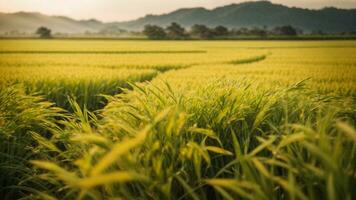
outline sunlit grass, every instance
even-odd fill
[[[6,199],[26,198],[33,199],[198,199],[204,200],[217,199],[355,199],[356,169],[356,109],[355,105],[356,79],[356,43],[352,41],[342,42],[200,42],[102,41],[51,41],[31,40],[9,41],[3,40],[0,51],[180,51],[201,50],[207,53],[167,53],[111,55],[8,54],[0,55],[0,150],[0,195]],[[67,108],[70,112],[57,107]]]

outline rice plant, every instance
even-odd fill
[[[29,40],[11,41],[3,40],[0,52],[31,51],[36,52],[23,54],[9,53],[0,55],[0,150],[0,196],[4,199],[176,199],[208,200],[213,199],[356,199],[356,170],[356,122],[355,91],[356,73],[353,42],[232,42],[228,41],[210,42],[181,42],[103,41],[35,41]],[[58,54],[41,54],[37,51],[79,52],[69,58]],[[138,52],[123,54],[84,54],[87,49],[94,52]]]

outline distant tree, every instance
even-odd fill
[[[167,34],[168,37],[172,39],[182,39],[187,38],[188,35],[186,34],[185,30],[182,26],[177,23],[174,22],[166,28]]]
[[[40,38],[50,38],[52,37],[51,32],[51,30],[45,27],[40,27],[36,30],[36,34],[40,35]]]
[[[191,34],[194,36],[204,39],[209,39],[213,37],[214,36],[214,32],[208,27],[204,25],[200,25],[196,24],[191,27]]]
[[[221,37],[225,37],[229,35],[229,31],[228,28],[227,28],[223,26],[218,26],[214,28],[213,33],[214,31],[214,36]]]
[[[274,29],[274,33],[278,35],[296,36],[298,34],[296,28],[293,27],[288,25],[289,26],[285,26],[277,27]]]
[[[168,36],[167,35],[165,31],[162,27],[154,25],[146,25],[144,28],[143,34],[147,36],[150,39],[164,39]]]

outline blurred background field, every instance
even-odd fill
[[[255,82],[261,82],[265,81],[276,84],[289,84],[309,78],[310,85],[317,90],[339,93],[353,94],[355,90],[356,41],[325,41],[319,42],[313,41],[299,42],[277,41],[192,41],[188,42],[180,41],[128,41],[54,40],[1,40],[0,55],[0,72],[2,77],[1,82],[26,82],[26,87],[39,86],[36,82],[42,82],[46,80],[52,82],[72,79],[78,81],[86,79],[93,81],[103,80],[102,85],[109,84],[107,80],[146,80],[151,79],[153,71],[162,72],[173,69],[188,68],[176,74],[174,70],[166,76],[180,76],[183,80],[194,76],[204,77],[214,77],[233,76],[244,77]],[[103,93],[114,95],[117,91],[118,84],[109,91],[102,90]],[[142,76],[129,79],[131,71],[135,76],[142,69]],[[30,89],[40,92],[40,88]],[[143,75],[148,72],[146,79]],[[192,70],[199,71],[194,74]],[[247,64],[240,66],[233,65]]]

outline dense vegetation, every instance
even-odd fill
[[[279,26],[281,27],[275,27],[271,29],[266,26],[261,28],[257,27],[249,28],[244,27],[240,28],[234,28],[230,29],[221,25],[211,28],[201,24],[196,24],[188,29],[173,21],[170,25],[165,28],[155,25],[146,24],[142,32],[130,32],[120,29],[118,34],[109,30],[99,32],[94,34],[90,33],[73,37],[84,37],[91,38],[100,37],[114,38],[122,34],[126,35],[127,39],[133,39],[135,38],[157,40],[254,40],[258,39],[265,40],[314,40],[318,39],[327,40],[334,40],[338,39],[345,40],[356,39],[356,32],[352,31],[348,32],[326,33],[322,31],[318,31],[310,33],[304,33],[303,30],[289,25]],[[52,39],[51,30],[45,27],[41,27],[37,29],[36,33],[39,38],[46,39]],[[57,38],[67,38],[62,35],[56,35]],[[16,35],[12,36],[16,38]]]
[[[356,78],[355,42],[230,42],[117,41],[75,41],[3,40],[0,47],[0,194],[3,199],[104,199],[321,199],[355,199],[356,169],[356,103]],[[97,94],[105,99],[106,107],[102,103],[103,99],[96,99]],[[88,100],[82,101],[82,94]]]
[[[245,28],[228,30],[230,29],[220,25],[214,28],[210,28],[204,25],[197,24],[191,27],[189,31],[186,31],[184,27],[174,22],[167,27],[165,29],[159,26],[155,25],[146,25],[142,33],[150,39],[170,39],[174,40],[193,39],[191,38],[200,39],[231,39],[238,38],[242,36],[256,36],[267,39],[267,36],[271,36],[276,38],[287,37],[291,37],[296,36],[303,33],[302,30],[298,30],[291,26],[285,25],[287,26],[276,27],[272,30],[267,30],[267,28],[257,28],[257,27],[250,29]]]

